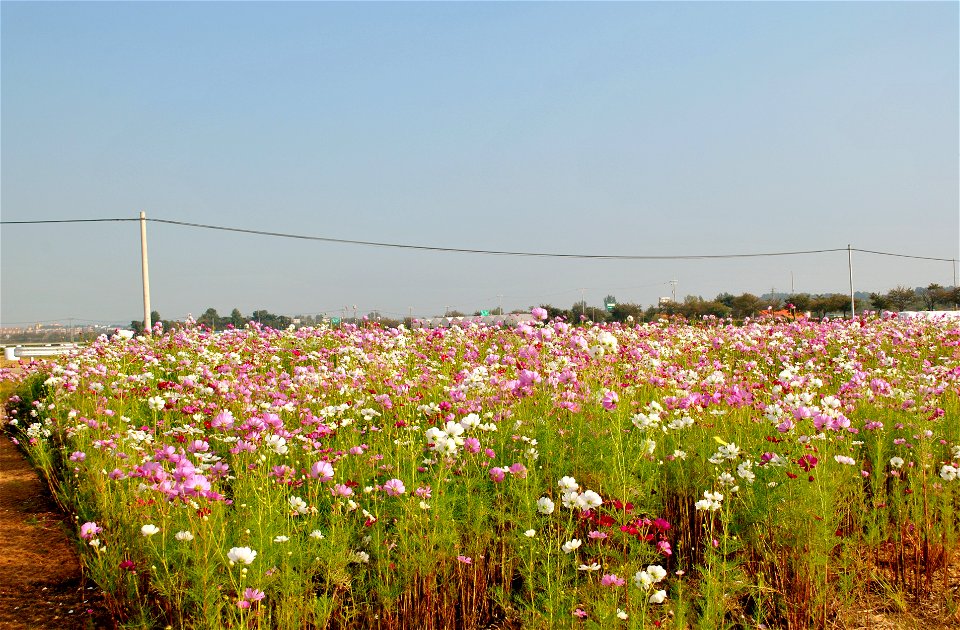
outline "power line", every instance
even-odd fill
[[[88,223],[111,222],[127,222],[140,221],[136,218],[98,218],[96,219],[74,219],[52,220],[36,220],[14,221],[0,221],[0,225],[27,224],[51,224],[74,223]]]
[[[861,249],[855,248],[851,248],[851,251],[881,255],[895,257],[914,259],[948,262],[954,262],[955,259],[919,256],[902,254]]]
[[[491,255],[580,259],[625,260],[675,260],[741,258],[799,255],[845,251],[845,248],[765,253],[706,255],[619,255],[597,254],[568,254],[562,253],[475,249],[405,244],[314,236],[229,227],[161,219],[148,219],[154,222],[189,227],[275,237],[367,246],[453,253],[465,253]]]
[[[655,255],[625,255],[539,252],[446,247],[348,239],[258,230],[155,218],[146,219],[151,222],[178,226],[282,238],[352,245],[449,253],[460,253],[490,255],[576,259],[611,260],[703,260],[791,256],[851,251],[895,257],[953,263],[955,259],[911,255],[855,248],[832,248],[808,250],[731,254]],[[0,221],[0,225],[55,224],[78,223],[123,222],[140,221],[138,218],[98,218],[90,219],[33,220],[17,221]]]

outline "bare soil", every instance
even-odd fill
[[[113,628],[114,624],[102,605],[99,593],[95,586],[83,578],[79,561],[67,533],[66,517],[59,510],[46,488],[22,454],[6,435],[0,435],[0,629],[62,629]]]

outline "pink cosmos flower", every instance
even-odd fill
[[[532,316],[536,319],[542,321],[547,319],[548,315],[547,310],[541,307],[536,307],[531,310]]]
[[[398,496],[404,494],[406,489],[402,481],[395,478],[384,483],[383,488],[386,493],[390,496]]]
[[[577,608],[573,613],[573,615],[581,619],[586,618],[589,614],[583,610],[579,608]]]
[[[331,464],[325,461],[317,461],[311,467],[309,473],[310,477],[317,479],[323,482],[330,481],[334,475],[334,470]]]
[[[81,538],[89,540],[93,538],[97,534],[103,530],[99,527],[96,522],[86,522],[81,526],[80,530],[80,534]]]
[[[261,600],[265,597],[265,593],[260,590],[248,587],[244,592],[244,598],[252,602],[257,602]]]
[[[489,476],[491,480],[497,483],[504,481],[506,472],[506,470],[500,467],[494,467],[489,470]]]
[[[458,561],[464,564],[472,564],[472,558],[467,556],[459,555],[458,554],[457,559]]]
[[[604,574],[601,579],[601,586],[611,587],[622,586],[625,584],[625,579],[619,577],[615,574]]]
[[[612,411],[616,409],[619,398],[615,391],[607,391],[602,398],[601,401],[602,406],[608,411]]]
[[[526,478],[527,474],[527,468],[521,463],[518,462],[513,464],[509,468],[509,472],[515,476],[519,478]]]
[[[330,490],[334,496],[340,496],[345,497],[352,496],[353,492],[352,488],[344,484],[337,484]]]

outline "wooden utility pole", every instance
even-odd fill
[[[849,282],[850,291],[851,309],[851,319],[855,319],[855,301],[853,280],[852,261],[852,250],[850,244],[848,244],[848,260]]]
[[[144,334],[150,334],[152,328],[149,281],[148,258],[146,224],[146,215],[144,211],[140,211],[140,225],[142,260],[142,283],[143,287],[144,327]]]

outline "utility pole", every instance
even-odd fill
[[[791,295],[795,295],[794,284],[794,272],[792,271],[790,272],[791,282]]]
[[[848,260],[849,282],[850,289],[851,311],[851,319],[855,319],[855,303],[853,279],[852,260],[852,250],[850,244],[848,244]]]
[[[150,334],[152,329],[149,281],[147,240],[146,225],[146,215],[144,211],[140,211],[140,225],[142,260],[142,284],[143,288],[144,326],[144,334]]]
[[[669,281],[672,287],[672,302],[676,303],[676,287],[678,283],[678,280],[671,280]]]
[[[503,294],[498,294],[499,304],[499,316],[503,316],[504,312],[503,311]]]
[[[586,319],[585,318],[585,310],[586,306],[585,297],[585,289],[581,287],[581,298],[582,314],[582,318]]]

